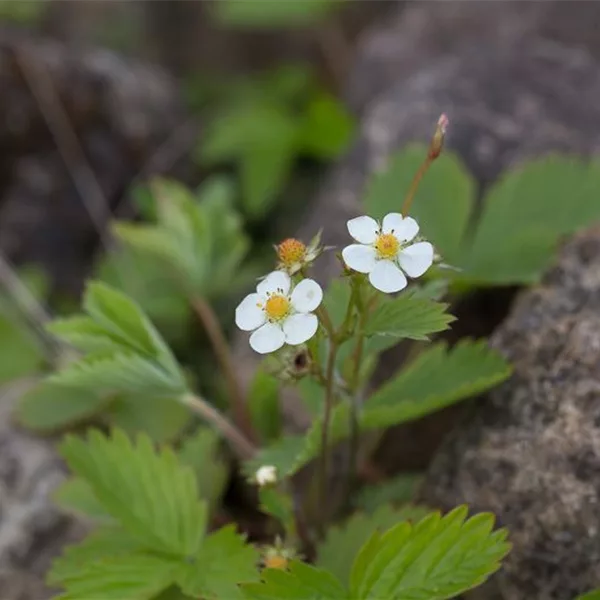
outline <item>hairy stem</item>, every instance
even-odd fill
[[[327,490],[329,471],[329,456],[330,452],[329,443],[329,433],[331,416],[334,400],[334,373],[335,361],[337,353],[337,341],[331,336],[326,369],[326,388],[324,414],[321,436],[321,451],[318,478],[318,497],[322,513],[326,515],[324,508],[328,505],[327,500]]]
[[[230,398],[232,404],[234,421],[239,428],[251,441],[255,440],[254,432],[250,415],[243,392],[239,384],[227,341],[217,318],[210,304],[200,297],[193,297],[192,305],[198,317],[204,326],[226,381]]]
[[[210,404],[199,396],[188,394],[181,398],[182,403],[204,419],[222,434],[229,443],[236,454],[241,459],[246,460],[252,458],[257,450],[250,440],[223,415]]]
[[[412,181],[408,192],[404,200],[401,211],[404,216],[408,215],[419,185],[421,180],[429,168],[433,161],[432,157],[427,156],[417,171]]]

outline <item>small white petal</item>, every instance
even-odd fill
[[[388,234],[392,232],[392,229],[396,233],[401,229],[403,225],[404,219],[400,213],[389,213],[383,218],[382,225],[382,232]]]
[[[257,304],[263,304],[265,300],[261,295],[255,293],[247,296],[244,299],[237,307],[235,313],[235,321],[237,326],[244,331],[251,331],[259,327],[264,324],[266,320],[266,316],[263,310]]]
[[[280,291],[283,295],[287,295],[291,285],[291,281],[289,275],[283,271],[274,271],[265,277],[257,286],[257,292],[262,295],[266,295],[268,293],[276,293]]]
[[[250,345],[257,353],[262,354],[273,352],[282,347],[285,341],[285,334],[279,325],[272,323],[267,323],[255,331],[250,337]]]
[[[385,293],[392,293],[397,292],[405,288],[407,284],[406,278],[402,272],[393,261],[386,260],[380,260],[369,275],[369,280],[375,288]]]
[[[283,322],[283,330],[285,334],[285,340],[287,344],[294,345],[302,344],[315,335],[318,327],[318,318],[313,314],[304,314],[300,313],[291,316]]]
[[[275,466],[271,465],[264,465],[257,470],[255,475],[256,481],[259,486],[263,486],[269,484],[277,482],[277,470]]]
[[[420,242],[403,249],[398,256],[398,260],[403,270],[411,277],[418,277],[426,272],[428,268],[432,265],[434,252],[433,247],[429,242]]]
[[[307,313],[316,309],[322,301],[323,295],[322,289],[318,283],[311,279],[303,279],[294,289],[291,296],[291,303],[294,309],[301,313]]]
[[[402,220],[402,222],[399,226],[394,228],[394,234],[401,242],[405,242],[410,241],[416,236],[419,231],[419,226],[415,219],[407,217]]]
[[[362,216],[349,220],[347,223],[347,227],[350,234],[355,240],[363,244],[371,244],[375,242],[379,228],[378,223],[372,218],[368,216]]]
[[[353,244],[344,248],[342,252],[343,259],[348,267],[356,271],[363,273],[368,273],[372,271],[376,264],[377,260],[377,254],[374,247],[358,244]]]

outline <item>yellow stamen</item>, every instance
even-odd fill
[[[273,555],[265,558],[264,561],[264,566],[267,568],[284,570],[288,567],[289,561],[285,556],[277,555]]]
[[[389,234],[379,234],[375,243],[375,248],[380,258],[385,259],[391,259],[397,256],[400,245],[399,240],[391,233]]]
[[[295,264],[302,262],[306,255],[307,249],[304,243],[294,238],[289,238],[281,242],[277,247],[277,252],[279,259],[284,266],[289,267]]]
[[[290,302],[287,297],[279,294],[272,294],[267,300],[265,304],[264,309],[268,317],[272,320],[279,320],[285,317],[290,312]]]

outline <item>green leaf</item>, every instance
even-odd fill
[[[124,294],[113,288],[101,282],[90,282],[87,287],[83,303],[84,309],[94,321],[127,347],[141,354],[151,358],[159,358],[170,365],[174,362],[170,351],[154,327],[136,303]]]
[[[263,442],[267,443],[273,441],[279,437],[281,433],[282,422],[281,417],[281,411],[279,403],[279,384],[277,380],[274,376],[259,368],[256,372],[249,391],[248,398],[248,404],[254,428],[259,434]]]
[[[147,433],[155,442],[162,443],[176,439],[179,435],[189,424],[193,418],[193,414],[174,397],[157,397],[150,395],[136,395],[119,396],[104,414],[111,424],[122,429],[129,434],[135,434],[141,432]]]
[[[463,340],[449,351],[443,343],[434,345],[422,353],[397,376],[378,389],[367,401],[360,417],[361,429],[369,429],[385,427],[413,420],[482,392],[499,383],[508,377],[511,371],[510,365],[497,353],[487,347],[485,341],[475,342],[468,340]]]
[[[353,562],[355,557],[360,549],[367,541],[374,531],[383,531],[402,521],[418,519],[422,518],[427,511],[419,507],[407,507],[402,510],[396,510],[388,506],[382,506],[372,514],[356,513],[341,525],[331,527],[328,531],[325,539],[317,548],[318,557],[315,565],[328,571],[337,577],[343,584],[348,584]]]
[[[342,279],[334,279],[329,285],[324,295],[323,303],[327,310],[335,328],[339,328],[344,321],[351,296],[351,285],[349,277]]]
[[[246,152],[241,159],[241,182],[243,194],[243,206],[251,218],[261,218],[272,207],[278,195],[283,189],[290,175],[295,152],[295,141],[293,137],[268,140],[262,143],[258,143]]]
[[[159,558],[142,554],[133,554],[82,564],[79,571],[63,579],[62,583],[67,592],[61,595],[55,600],[89,600],[93,599],[112,600],[150,600],[172,584],[176,569],[173,564]]]
[[[47,380],[42,382],[21,397],[17,406],[16,418],[26,428],[40,432],[52,432],[64,427],[93,417],[109,405],[112,399],[106,395],[100,393],[92,388],[88,389],[73,388],[56,384]]]
[[[291,561],[288,571],[273,569],[267,569],[262,572],[262,582],[254,584],[247,584],[243,586],[244,597],[248,600],[305,600],[309,599],[320,600],[350,600],[354,596],[351,597],[337,578],[329,572],[298,561]]]
[[[268,28],[291,27],[299,27],[311,24],[324,18],[336,7],[341,5],[341,0],[287,0],[283,2],[276,0],[220,0],[213,5],[213,14],[221,24],[231,27]]]
[[[300,124],[299,140],[300,150],[314,157],[325,159],[334,159],[348,147],[353,133],[354,125],[353,119],[340,100],[326,93],[322,92],[315,95],[309,102]]]
[[[354,496],[353,503],[356,508],[362,509],[369,513],[375,511],[378,507],[388,504],[400,504],[409,502],[413,500],[417,488],[420,484],[423,478],[421,474],[410,474],[404,473],[377,485],[365,486]]]
[[[43,351],[39,343],[27,329],[25,325],[13,319],[0,315],[0,344],[11,351],[4,352],[0,361],[0,385],[5,383],[40,371],[45,361]]]
[[[258,581],[258,551],[252,546],[245,543],[243,538],[235,532],[235,526],[231,525],[223,528],[207,537],[194,561],[180,566],[177,573],[177,582],[185,593],[195,597],[232,599],[243,598],[238,584]]]
[[[577,159],[557,156],[549,156],[529,162],[503,176],[490,190],[484,200],[483,212],[470,245],[461,264],[465,272],[465,277],[476,282],[498,284],[530,283],[538,280],[552,260],[553,252],[560,238],[600,218],[600,207],[595,194],[600,184],[600,161],[585,163]]]
[[[47,584],[54,586],[59,586],[65,581],[77,576],[88,563],[101,561],[106,559],[126,557],[131,554],[137,554],[143,550],[138,541],[120,528],[112,525],[98,528],[78,544],[68,546],[63,552],[61,556],[53,561],[52,566],[47,575]]]
[[[369,318],[365,330],[366,334],[418,340],[427,340],[429,334],[447,330],[449,323],[456,319],[445,311],[448,305],[414,297],[408,294],[403,294],[392,300],[387,300],[380,303]]]
[[[600,600],[600,589],[597,589],[584,594],[577,597],[575,600]]]
[[[120,393],[138,395],[148,394],[157,397],[173,396],[178,397],[186,392],[186,384],[181,373],[174,374],[165,370],[162,365],[135,354],[115,353],[108,356],[100,353],[90,355],[71,364],[64,369],[56,373],[49,378],[50,383],[61,386],[85,390],[94,389],[99,393],[114,394]]]
[[[229,468],[227,463],[220,453],[220,437],[215,431],[207,427],[199,427],[193,434],[184,441],[179,452],[180,461],[194,470],[198,483],[198,492],[201,498],[207,501],[210,508],[215,509],[224,493],[229,479]]]
[[[475,193],[475,183],[458,158],[445,151],[433,164],[427,174],[421,181],[410,212],[418,221],[423,235],[433,243],[440,252],[445,262],[457,265],[462,255],[462,246],[473,208]],[[391,157],[386,169],[375,175],[368,186],[365,198],[365,206],[367,213],[375,218],[381,218],[390,212],[401,212],[402,205],[413,178],[427,154],[427,147],[412,145]]]
[[[122,351],[124,345],[122,341],[119,337],[114,335],[104,327],[96,323],[91,317],[83,316],[74,316],[70,317],[57,319],[47,325],[47,330],[60,339],[80,350],[84,352],[99,352]]]
[[[78,477],[71,477],[63,482],[54,492],[52,497],[54,502],[61,508],[70,512],[103,521],[112,520],[96,497],[91,487],[88,482]]]
[[[182,465],[169,448],[156,453],[148,436],[139,434],[135,445],[122,432],[116,431],[109,438],[96,431],[91,431],[85,440],[69,435],[61,446],[61,452],[75,474],[85,479],[92,487],[94,494],[109,514],[120,521],[125,529],[149,548],[183,557],[197,554],[203,539],[206,523],[207,505],[197,499],[198,484],[191,469]]]
[[[482,583],[500,567],[500,562],[511,546],[505,541],[507,533],[504,529],[493,532],[494,515],[482,513],[467,520],[467,507],[459,507],[442,518],[438,513],[431,513],[412,527],[407,521],[397,525],[382,535],[375,533],[363,547],[354,562],[350,584],[350,597],[355,598],[400,598],[408,600],[441,600],[453,597]]]
[[[296,531],[293,500],[290,494],[282,491],[278,488],[266,486],[259,488],[260,510],[264,513],[270,515],[279,521],[287,532]]]

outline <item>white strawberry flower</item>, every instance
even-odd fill
[[[418,223],[411,217],[404,217],[399,213],[390,213],[384,217],[381,225],[374,219],[368,216],[362,216],[349,220],[347,224],[349,233],[359,243],[346,246],[341,254],[348,267],[358,272],[368,274],[370,283],[377,289],[386,293],[398,292],[408,286],[405,274],[413,278],[423,275],[432,264],[434,255],[433,246],[428,242],[419,242],[408,245],[415,237],[420,229]]]
[[[238,327],[245,331],[254,331],[250,337],[250,345],[257,353],[264,354],[276,351],[286,343],[292,345],[302,344],[314,336],[318,327],[318,318],[312,313],[320,304],[324,294],[318,283],[311,279],[303,279],[292,289],[291,277],[285,271],[274,271],[264,278],[258,285],[255,293],[249,294],[236,308],[235,320]]]

